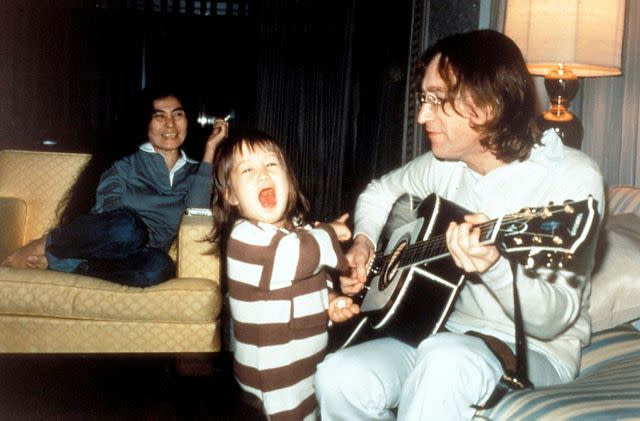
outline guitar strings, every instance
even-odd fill
[[[399,263],[400,266],[416,261],[416,256],[421,257],[424,261],[424,255],[426,251],[430,251],[431,257],[442,255],[443,256],[450,254],[446,246],[446,234],[440,234],[427,240],[417,242],[408,246],[400,252]],[[524,212],[505,216],[501,221],[509,224],[516,223],[523,223],[540,217],[542,213],[530,213]],[[372,267],[381,267],[390,261],[393,256],[393,253],[385,255],[383,250],[374,254],[374,258],[372,263]],[[474,226],[473,228],[479,228],[481,238],[488,232],[492,232],[498,219],[494,219]],[[563,207],[549,212],[552,214],[565,211]]]

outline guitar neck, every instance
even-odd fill
[[[416,242],[404,248],[399,257],[398,264],[400,269],[420,263],[438,260],[450,256],[446,241],[446,234],[441,234],[425,240]],[[480,243],[484,245],[490,245],[494,244],[499,232],[500,223],[503,218],[502,217],[473,226],[473,229],[480,228]],[[372,270],[381,269],[394,253],[386,254],[380,252],[375,255],[372,265]]]
[[[597,202],[590,195],[587,199],[579,201],[568,200],[558,205],[551,203],[547,206],[524,208],[517,212],[475,225],[471,229],[479,229],[479,242],[483,245],[495,245],[502,255],[529,267],[566,268],[575,265],[573,257],[584,245],[589,244],[591,233],[598,228]],[[392,234],[392,248],[383,253],[376,253],[370,267],[370,274],[386,273],[389,269],[392,272],[415,265],[424,264],[451,256],[446,243],[446,230],[450,220],[459,221],[466,215],[471,213],[451,202],[432,194],[421,203],[416,211],[417,219],[398,228]],[[411,244],[413,238],[423,239]]]

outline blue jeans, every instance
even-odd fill
[[[82,215],[67,225],[53,229],[47,236],[45,251],[50,270],[87,275],[131,286],[144,287],[160,283],[175,276],[175,265],[166,252],[157,248],[147,247],[149,236],[146,226],[134,210],[127,209],[120,209],[109,212]]]

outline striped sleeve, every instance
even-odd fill
[[[326,224],[310,230],[298,229],[289,233],[271,226],[243,221],[234,227],[227,246],[228,272],[230,278],[264,290],[275,290],[290,286],[293,280],[309,278],[325,267],[345,270],[348,265],[333,229]]]

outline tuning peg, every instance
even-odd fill
[[[530,255],[527,259],[525,266],[525,269],[530,270],[531,270],[534,268],[535,264],[535,259],[531,256]]]
[[[564,207],[564,209],[565,213],[569,214],[573,214],[574,212],[574,207],[569,204],[566,204]]]
[[[554,236],[552,239],[552,242],[557,245],[559,245],[563,244],[563,242],[562,238],[558,236]]]

